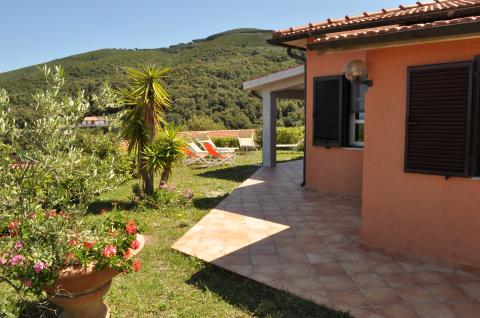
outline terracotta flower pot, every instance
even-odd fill
[[[70,267],[65,269],[60,272],[60,277],[55,285],[44,289],[50,298],[51,302],[63,308],[63,310],[59,318],[106,318],[110,317],[110,311],[107,305],[103,303],[103,298],[110,288],[113,278],[120,273],[115,270],[108,268],[98,271],[92,266],[87,267]],[[140,243],[140,247],[132,253],[136,256],[144,247],[145,241],[143,235],[137,235],[137,239]]]

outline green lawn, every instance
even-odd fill
[[[132,196],[130,183],[104,195],[92,208],[92,213],[96,212],[102,207],[106,207],[110,213],[118,213],[129,214],[145,223],[145,233],[153,239],[140,254],[143,269],[135,274],[121,275],[116,278],[105,301],[112,310],[112,318],[152,317],[350,317],[345,314],[340,314],[294,296],[271,288],[174,251],[170,247],[177,239],[243,181],[259,168],[261,157],[260,151],[239,156],[236,166],[227,166],[204,169],[179,166],[174,169],[172,182],[181,190],[193,190],[195,196],[191,208],[163,212],[155,210],[138,211],[129,203]],[[280,152],[278,160],[288,160],[299,158],[300,152]],[[117,210],[112,212],[112,202],[116,202]]]

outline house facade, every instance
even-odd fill
[[[109,123],[109,121],[107,117],[101,116],[86,116],[79,125],[79,127],[83,128],[108,127]]]
[[[300,50],[305,52],[304,88],[306,111],[306,136],[304,184],[307,188],[323,192],[342,193],[362,197],[362,243],[368,247],[392,253],[438,259],[445,263],[469,269],[480,269],[480,81],[480,0],[439,1],[423,3],[370,13],[282,30],[275,32],[271,43],[287,47],[290,52]],[[264,109],[271,126],[272,116],[265,108],[272,104],[264,98]]]

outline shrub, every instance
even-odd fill
[[[146,146],[144,152],[144,157],[147,169],[154,172],[158,172],[161,170],[160,184],[168,182],[172,172],[172,168],[174,164],[181,163],[185,155],[183,151],[184,148],[187,144],[187,140],[179,134],[179,130],[172,124],[165,124],[158,132],[156,138],[151,144]]]
[[[106,133],[100,129],[93,129],[85,128],[80,130],[77,136],[76,145],[84,150],[88,154],[92,154],[96,156],[101,159],[105,159],[111,156],[118,156],[120,151],[120,138],[116,135],[112,133]]]
[[[234,137],[213,137],[211,138],[215,145],[219,147],[226,147],[237,148],[239,147],[239,143],[238,138]]]
[[[303,126],[301,127],[283,127],[277,128],[277,143],[282,144],[295,144],[299,142],[300,140],[304,138],[304,128]]]
[[[62,70],[58,67],[54,73],[49,68],[44,68],[44,74],[48,84],[47,89],[34,95],[36,115],[27,126],[18,127],[9,106],[9,100],[5,91],[0,89],[0,212],[0,281],[4,282],[17,293],[17,298],[12,297],[9,302],[17,305],[5,307],[21,309],[19,301],[24,300],[27,295],[39,296],[43,287],[55,281],[59,270],[71,264],[82,264],[89,263],[100,267],[108,265],[120,270],[126,270],[132,263],[111,263],[99,258],[97,251],[81,256],[72,244],[72,240],[80,242],[89,239],[95,239],[100,249],[113,244],[112,238],[128,243],[132,238],[124,235],[113,238],[103,229],[108,228],[116,231],[121,225],[117,223],[104,223],[100,226],[87,224],[82,217],[95,197],[123,182],[123,176],[117,174],[115,157],[107,153],[102,154],[103,159],[78,145],[78,123],[89,109],[89,104],[83,94],[73,97],[62,95],[62,89],[64,82]],[[123,252],[123,247],[115,245],[118,253]]]
[[[110,132],[106,132],[101,129],[83,129],[78,130],[75,146],[83,150],[84,153],[94,156],[101,160],[107,160],[110,158],[114,158],[114,169],[117,174],[125,177],[124,181],[130,180],[135,173],[137,168],[134,154],[130,154],[124,149],[122,149],[121,140],[117,134]]]
[[[154,209],[159,210],[163,212],[168,210],[171,208],[186,207],[190,205],[192,201],[193,197],[193,191],[180,191],[176,189],[175,185],[163,183],[159,188],[155,190],[153,194],[146,196],[142,196],[134,198],[134,201],[139,199],[138,206],[139,209]],[[139,194],[138,189],[132,189],[135,193]]]
[[[304,138],[304,126],[299,127],[277,127],[277,136],[276,140],[277,144],[296,144]],[[261,146],[262,144],[262,138],[263,136],[262,129],[258,129],[256,133],[255,140],[256,143]],[[297,149],[303,149],[303,145]]]

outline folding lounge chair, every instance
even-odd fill
[[[252,134],[250,137],[246,137],[239,135],[238,139],[239,141],[240,149],[243,150],[247,150],[251,149],[252,150],[256,150],[258,147],[258,145],[256,145]]]
[[[277,143],[276,148],[285,149],[297,150],[299,146],[300,147],[304,142],[304,139],[302,139],[296,144],[278,144]]]
[[[188,147],[195,153],[200,154],[207,154],[209,153],[205,150],[203,150],[193,141],[192,141],[188,143]]]
[[[207,166],[211,165],[211,161],[205,159],[209,156],[208,153],[198,153],[193,150],[189,147],[184,147],[183,149],[184,155],[185,153],[186,158],[183,163],[187,165],[191,165],[197,163],[202,163]]]
[[[217,147],[214,143],[210,138],[209,136],[206,136],[205,139],[201,140],[197,139],[197,142],[201,144],[205,149],[206,152],[207,150],[204,146],[205,143],[207,143],[211,145],[216,151],[223,154],[224,153],[236,153],[234,152],[240,148],[224,147]]]
[[[205,148],[212,159],[213,165],[230,164],[235,164],[234,159],[233,161],[234,154],[232,153],[219,153],[210,143],[206,142],[202,143],[202,144]]]

